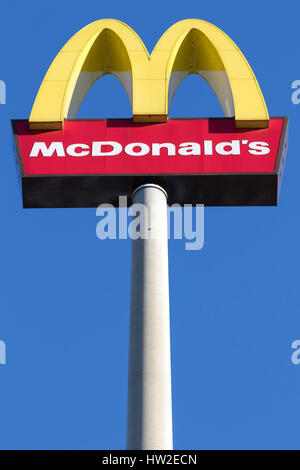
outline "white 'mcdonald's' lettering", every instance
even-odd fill
[[[217,144],[216,147],[216,152],[221,155],[240,155],[240,141],[236,140],[232,140],[231,142],[222,142]]]
[[[55,152],[58,157],[65,157],[65,153],[64,149],[63,144],[62,142],[52,142],[48,148],[45,142],[35,142],[33,145],[30,155],[30,157],[36,157],[40,154],[44,157],[52,157]]]
[[[110,141],[102,141],[98,142],[93,142],[92,145],[92,156],[111,156],[118,155],[122,150],[122,146],[118,142]],[[111,150],[105,150],[105,146],[107,149],[107,147]]]
[[[90,156],[95,157],[108,157],[120,155],[123,151],[128,156],[139,157],[148,155],[156,157],[161,155],[174,156],[237,156],[241,155],[241,149],[247,146],[248,154],[256,156],[264,156],[270,154],[270,147],[268,143],[259,141],[251,142],[247,140],[233,140],[225,142],[214,143],[210,140],[204,140],[203,143],[195,142],[184,142],[179,144],[177,149],[175,144],[167,142],[163,143],[153,143],[149,145],[141,142],[135,142],[129,143],[123,147],[121,143],[114,141],[95,141],[90,144],[80,143],[71,144],[65,147],[63,142],[53,142],[49,143],[43,142],[35,142],[32,147],[29,157],[54,157],[64,157],[68,156],[77,158]]]
[[[89,155],[89,146],[85,144],[73,144],[67,147],[67,151],[68,155],[76,157],[80,157]]]
[[[150,150],[149,146],[147,144],[141,143],[131,143],[127,145],[126,145],[124,150],[127,155],[134,156],[144,156],[148,154]]]
[[[179,147],[178,154],[181,155],[201,155],[201,149],[200,144],[192,142],[186,142],[179,145],[180,149]]]
[[[268,144],[264,142],[253,142],[249,144],[249,153],[253,155],[267,155],[270,151]]]

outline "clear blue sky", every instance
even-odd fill
[[[7,85],[7,105],[0,105],[0,207],[1,211],[0,252],[0,338],[7,344],[7,365],[0,365],[0,449],[120,449],[125,448],[130,265],[130,241],[101,241],[96,238],[96,209],[23,210],[13,156],[10,127],[10,118],[28,118],[35,95],[50,63],[68,38],[88,23],[101,18],[118,18],[133,27],[151,50],[162,33],[175,22],[184,18],[200,18],[212,22],[228,33],[239,46],[254,69],[272,116],[290,115],[289,149],[279,206],[266,208],[205,208],[205,247],[200,252],[184,251],[184,241],[170,241],[170,267],[174,444],[176,449],[300,449],[300,368],[291,363],[291,343],[300,337],[299,263],[300,259],[299,178],[300,169],[299,146],[300,107],[291,103],[291,82],[300,78],[299,2],[289,1],[277,8],[266,2],[215,1],[209,2],[168,0],[147,2],[94,1],[74,2],[53,0],[49,2],[1,2],[0,77]],[[125,92],[115,78],[105,76],[90,91],[79,112],[79,117],[127,117],[131,112]],[[202,79],[191,76],[182,83],[172,103],[171,116],[223,116],[216,98]]]

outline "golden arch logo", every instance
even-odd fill
[[[106,19],[97,21],[83,28],[66,43],[52,63],[40,87],[29,120],[16,120],[12,121],[21,176],[24,207],[93,207],[102,202],[116,204],[118,194],[126,195],[129,199],[136,187],[149,182],[164,187],[169,195],[169,203],[217,205],[277,205],[288,143],[288,119],[284,117],[269,118],[267,108],[257,80],[241,51],[225,33],[210,23],[198,19],[183,20],[170,27],[163,35],[150,56],[140,37],[127,25],[117,20]],[[111,74],[121,80],[131,103],[133,119],[105,119],[83,120],[75,119],[79,108],[86,94],[95,82],[105,74]],[[225,118],[168,119],[169,110],[175,91],[184,78],[194,72],[206,80],[214,91],[224,111]]]
[[[203,20],[190,19],[177,22],[165,32],[150,55],[139,36],[127,25],[121,21],[110,19],[102,19],[86,26],[71,38],[61,50],[51,65],[38,92],[29,120],[30,129],[61,129],[65,119],[74,119],[85,96],[95,81],[106,74],[112,74],[120,80],[126,91],[132,107],[133,118],[134,122],[163,122],[167,121],[170,104],[177,88],[183,79],[194,72],[204,78],[214,91],[222,107],[226,117],[234,117],[236,128],[267,128],[269,124],[269,116],[262,93],[252,70],[242,53],[236,45],[225,33],[215,26]]]

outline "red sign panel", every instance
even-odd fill
[[[24,207],[55,207],[94,206],[104,202],[114,202],[118,195],[131,193],[139,183],[154,182],[164,185],[171,195],[172,201],[180,203],[202,203],[211,205],[272,204],[277,203],[280,167],[287,147],[286,118],[272,118],[268,129],[246,130],[236,129],[234,119],[174,119],[164,123],[146,124],[134,123],[129,119],[113,120],[65,121],[63,131],[30,131],[27,121],[13,121],[22,175]],[[77,197],[80,192],[82,201]],[[268,187],[269,195],[265,192]]]

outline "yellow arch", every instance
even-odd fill
[[[32,109],[29,121],[31,129],[61,129],[64,119],[75,118],[80,105],[86,94],[95,81],[105,74],[110,73],[119,78],[126,90],[132,106],[134,120],[138,122],[162,122],[167,120],[170,103],[179,84],[189,74],[196,73],[202,76],[210,85],[215,92],[227,117],[235,117],[236,127],[243,128],[259,128],[268,127],[269,117],[262,93],[250,66],[237,46],[227,35],[215,26],[202,20],[193,19],[180,21],[169,28],[161,38],[150,56],[141,39],[128,25],[117,20],[105,19],[90,24],[73,36],[61,50],[51,65],[43,81]]]

